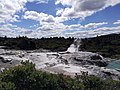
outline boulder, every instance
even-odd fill
[[[0,71],[3,72],[5,71],[5,68],[1,68]]]
[[[61,59],[61,63],[68,65],[66,64],[68,64],[68,60],[64,59]]]
[[[85,55],[85,53],[84,55],[81,55],[80,54],[76,57],[77,56],[72,57],[74,63],[80,65],[95,65],[101,67],[106,67],[108,64],[108,62],[102,59],[104,58],[100,55],[96,54],[91,54]],[[86,55],[84,56],[86,57],[83,56]]]
[[[93,60],[102,60],[103,59],[101,55],[94,55],[90,57],[92,61]]]
[[[10,58],[6,58],[0,57],[0,61],[2,61],[4,63],[11,62],[13,60]]]
[[[111,76],[113,78],[118,78],[115,80],[120,79],[120,72],[116,70],[112,69],[101,69],[101,73],[102,72],[108,76]]]
[[[95,64],[94,65],[101,67],[105,67],[109,64],[105,61],[98,60],[96,61],[91,61]]]
[[[0,57],[0,61],[2,61],[3,63],[4,59],[3,57],[2,57]]]

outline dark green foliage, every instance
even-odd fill
[[[25,61],[27,62],[22,62],[21,65],[15,67],[10,69],[11,70],[4,71],[4,72],[0,74],[0,90],[120,90],[120,81],[115,81],[111,79],[105,80],[103,80],[97,77],[93,76],[88,76],[88,74],[87,73],[83,73],[83,75],[76,75],[76,78],[71,78],[68,76],[64,76],[63,74],[59,74],[57,75],[44,72],[36,70],[35,67],[35,65],[31,63],[28,62],[30,61]]]
[[[0,81],[1,81],[0,85],[2,85],[4,81],[4,83],[6,83],[11,82],[10,89],[13,85],[15,89],[15,90],[76,90],[77,87],[78,88],[80,88],[77,90],[81,90],[79,89],[83,87],[80,85],[76,85],[76,87],[72,87],[74,86],[72,85],[76,83],[73,79],[69,78],[66,76],[60,75],[56,75],[44,72],[39,71],[35,69],[35,65],[31,63],[30,64],[27,60],[27,62],[22,62],[21,64],[23,65],[17,66],[16,67],[9,69],[11,70],[6,71],[1,74],[0,75]],[[73,89],[71,88],[76,88],[75,89]],[[5,90],[4,88],[3,90]]]
[[[74,38],[67,38],[59,37],[56,37],[52,38],[45,38],[37,39],[36,42],[37,48],[41,48],[46,49],[53,51],[66,51],[69,46],[74,42]]]
[[[33,43],[33,41],[26,38],[21,38],[17,44],[17,46],[19,49],[26,50],[31,50],[36,49],[36,45],[34,41]]]
[[[99,36],[92,38],[88,38],[82,39],[81,45],[80,48],[81,50],[86,51],[97,52],[101,54],[105,57],[118,58],[120,58],[120,34],[111,34],[109,35],[100,36],[98,37]]]
[[[75,38],[68,38],[58,37],[60,38],[56,37],[52,38],[48,38],[34,39],[25,37],[11,38],[4,37],[0,37],[0,46],[7,46],[12,49],[15,49],[28,50],[41,49],[39,48],[47,49],[53,51],[66,51],[69,46],[73,43],[74,39]]]
[[[0,90],[16,90],[15,84],[10,82],[1,82],[0,80]]]

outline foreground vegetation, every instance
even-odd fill
[[[84,51],[86,51],[97,52],[101,54],[105,57],[117,58],[120,59],[120,34],[111,34],[109,35],[99,36],[92,38],[88,38],[82,39],[81,45],[80,49]]]
[[[80,76],[76,75],[76,77],[74,79],[69,77],[70,76],[65,76],[61,74],[57,75],[52,74],[36,70],[35,67],[35,65],[31,63],[28,62],[30,61],[25,61],[27,62],[22,62],[21,65],[15,67],[5,71],[4,72],[0,74],[0,90],[120,90],[120,81],[115,81],[109,78],[110,79],[103,80],[97,77],[93,76],[89,76],[85,73],[82,73],[84,74]]]
[[[31,50],[43,48],[43,49],[47,49],[53,51],[66,51],[69,46],[73,43],[74,39],[75,38],[67,38],[61,37],[47,38],[36,39],[32,38],[22,37],[10,38],[4,37],[0,37],[0,46],[7,46],[11,49],[15,49],[26,50]]]

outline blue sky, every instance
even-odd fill
[[[49,37],[57,37],[55,36],[61,37],[59,36],[68,37],[76,37],[80,38],[89,37],[93,37],[99,35],[104,35],[114,33],[119,33],[120,31],[120,0],[0,0],[0,36],[16,37],[17,36],[26,36],[34,38]]]

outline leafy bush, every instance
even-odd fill
[[[110,79],[106,80],[103,80],[97,77],[93,76],[88,76],[88,74],[83,73],[83,75],[76,75],[76,77],[74,78],[69,77],[62,74],[58,74],[58,75],[48,73],[40,71],[35,69],[35,65],[34,64],[29,62],[30,61],[25,61],[27,62],[22,62],[21,65],[17,66],[14,67],[0,74],[0,90],[119,90],[120,88],[120,81],[115,81]]]

